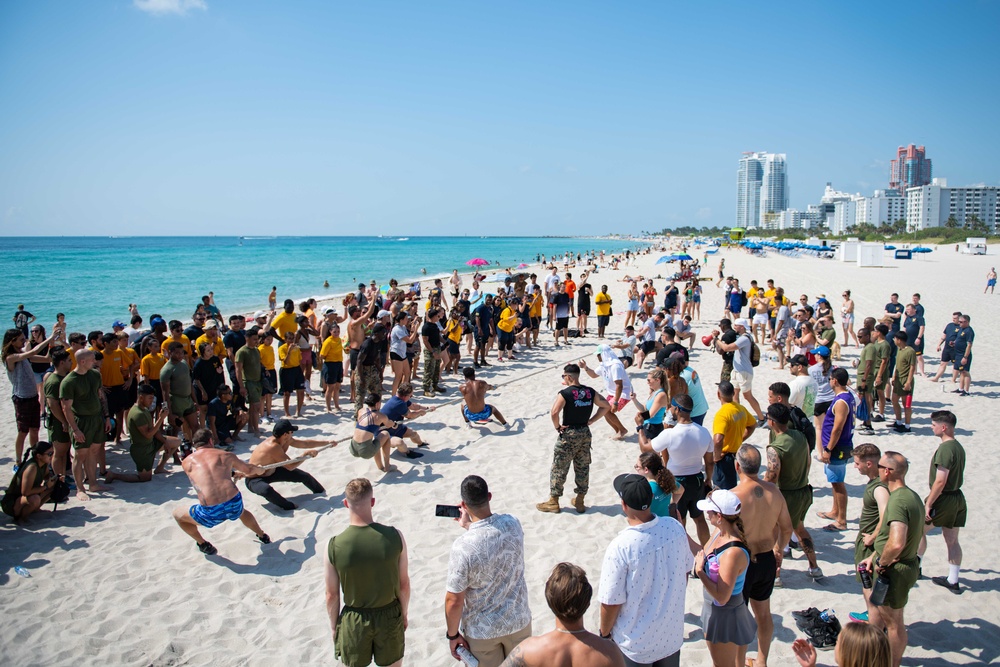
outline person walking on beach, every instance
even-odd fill
[[[545,590],[546,601],[555,618],[555,629],[542,635],[526,639],[513,649],[500,667],[570,667],[584,665],[588,667],[625,667],[626,663],[618,648],[585,629],[583,617],[590,604],[593,591],[583,569],[575,565],[563,562],[556,565],[546,583]]]
[[[898,433],[909,433],[912,414],[912,405],[914,389],[914,375],[916,370],[918,357],[916,352],[908,343],[908,337],[906,331],[899,331],[894,334],[894,343],[898,349],[892,384],[892,403],[895,419],[892,428]]]
[[[349,525],[344,531],[329,540],[325,560],[325,599],[337,659],[351,667],[361,667],[371,664],[401,666],[403,661],[410,595],[407,546],[402,534],[397,528],[374,522],[372,512],[375,502],[371,482],[364,478],[355,478],[346,485],[343,504],[349,512]]]
[[[653,492],[646,478],[636,473],[616,476],[613,486],[621,501],[621,508],[629,525],[608,544],[602,566],[599,599],[601,603],[600,622],[600,636],[615,643],[625,656],[625,665],[632,666],[679,667],[684,635],[684,607],[686,580],[693,563],[692,554],[700,547],[692,542],[678,522],[669,517],[658,517],[651,510]]]
[[[756,422],[751,414],[741,405],[734,400],[736,391],[730,382],[724,381],[719,383],[717,395],[721,405],[713,419],[713,436],[714,450],[713,454],[714,466],[711,482],[714,487],[720,489],[732,489],[738,482],[735,467],[735,455],[741,446],[752,434],[756,427]]]
[[[592,435],[589,427],[611,411],[608,402],[590,387],[580,384],[580,365],[568,363],[563,370],[563,382],[567,387],[559,392],[551,407],[550,416],[558,435],[553,454],[553,461],[550,473],[550,496],[548,501],[535,505],[540,512],[560,513],[559,499],[562,495],[565,481],[572,462],[575,478],[575,496],[572,504],[579,514],[585,512],[584,498],[589,489],[589,479]],[[596,415],[592,415],[596,404],[598,410]]]
[[[199,503],[188,508],[176,507],[173,512],[173,518],[181,529],[196,542],[200,552],[208,556],[215,555],[218,551],[213,545],[202,537],[198,527],[212,528],[226,521],[238,520],[255,534],[260,544],[270,544],[270,537],[262,531],[254,516],[244,508],[241,494],[233,481],[233,471],[246,475],[265,472],[260,466],[244,462],[231,453],[215,448],[211,433],[208,429],[200,429],[194,434],[193,443],[196,449],[184,459],[182,466],[196,492]]]
[[[997,281],[997,272],[995,267],[991,267],[991,268],[987,275],[987,281],[986,288],[984,288],[984,294],[988,292],[993,295]]]
[[[906,485],[905,479],[909,463],[901,453],[889,451],[883,454],[877,466],[890,492],[881,527],[874,543],[874,553],[861,563],[874,578],[885,575],[888,579],[888,590],[882,605],[877,606],[868,600],[869,623],[878,629],[885,628],[889,639],[893,666],[899,667],[908,641],[904,612],[910,590],[919,578],[919,559],[917,555],[924,528],[925,508],[918,494]]]
[[[858,533],[856,537],[854,559],[857,581],[862,581],[859,565],[874,553],[873,545],[880,529],[889,497],[888,487],[881,477],[878,465],[882,453],[875,444],[863,443],[854,448],[852,453],[855,469],[868,480],[863,494]],[[850,614],[851,621],[867,622],[869,618],[867,611],[862,614]],[[872,589],[862,586],[862,592],[867,605]]]
[[[777,486],[770,482],[760,480],[758,476],[761,465],[761,456],[756,447],[747,443],[742,445],[736,455],[736,467],[740,482],[732,490],[742,504],[740,515],[744,525],[746,543],[753,556],[747,570],[743,590],[744,599],[750,606],[757,624],[758,653],[752,664],[756,667],[766,667],[774,630],[770,609],[770,601],[783,549],[788,543],[792,533],[792,524],[786,503]]]
[[[485,399],[487,390],[493,388],[490,384],[482,380],[477,380],[475,376],[475,368],[467,367],[462,370],[465,381],[457,387],[463,398],[463,402],[460,407],[463,419],[469,428],[473,427],[473,422],[484,422],[494,417],[502,425],[508,428],[508,423],[500,412],[493,405],[487,404]]]
[[[462,481],[459,524],[466,532],[454,541],[449,558],[445,600],[446,636],[452,656],[458,661],[457,648],[462,645],[478,659],[480,667],[498,667],[517,645],[531,636],[531,616],[524,573],[524,532],[518,519],[509,514],[493,514],[490,504],[492,497],[485,479],[471,474]]]
[[[853,435],[856,407],[854,395],[848,390],[849,376],[844,368],[836,368],[831,371],[829,385],[833,388],[834,396],[823,418],[822,429],[817,442],[817,458],[823,462],[827,480],[832,485],[833,507],[829,512],[817,512],[817,516],[833,522],[823,529],[829,532],[845,530],[848,495],[845,481],[847,462],[853,449]]]
[[[928,545],[926,535],[933,527],[940,527],[947,547],[949,570],[947,577],[932,577],[932,582],[957,594],[964,592],[958,582],[963,553],[959,540],[959,530],[966,525],[967,511],[966,499],[961,489],[964,479],[964,470],[966,463],[966,454],[962,445],[955,439],[954,432],[958,418],[949,410],[939,410],[931,414],[932,433],[941,441],[931,460],[929,479],[930,491],[924,502],[925,512],[925,530],[918,549],[918,556],[922,558]]]

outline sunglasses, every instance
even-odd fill
[[[877,468],[881,470],[892,471],[896,470],[895,469],[881,464],[877,464]]]

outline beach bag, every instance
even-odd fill
[[[572,329],[568,329],[567,332],[567,336],[570,338],[576,338],[580,337],[580,331],[577,327]]]
[[[744,290],[741,290],[740,295],[741,302],[741,306],[745,307],[748,303],[748,299],[747,294]]]
[[[750,358],[752,367],[758,367],[760,363],[760,359],[761,355],[760,348],[749,334],[743,334],[751,341],[751,349]]]
[[[71,491],[70,487],[63,477],[59,476],[56,480],[53,486],[52,492],[48,500],[54,504],[53,511],[57,509],[58,504],[66,502],[69,498]]]

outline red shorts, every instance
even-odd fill
[[[629,398],[623,397],[619,399],[617,407],[617,411],[623,410],[630,402]],[[609,395],[605,397],[610,404],[614,405],[614,395]]]
[[[31,430],[40,428],[41,420],[40,404],[38,397],[26,398],[20,398],[13,395],[12,399],[14,406],[15,420],[18,433],[27,433]]]

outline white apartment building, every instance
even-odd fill
[[[906,189],[906,219],[909,225],[918,229],[943,226],[950,217],[954,216],[960,225],[964,225],[970,216],[975,215],[991,229],[996,229],[1000,218],[1000,188],[988,186],[958,187],[949,188],[945,178],[934,178],[931,184]]]
[[[817,205],[809,205],[806,211],[794,209],[787,209],[773,216],[767,216],[767,221],[763,228],[773,230],[808,229],[818,227],[825,222],[825,215]]]
[[[736,226],[746,228],[760,228],[766,219],[768,224],[773,224],[773,215],[788,209],[787,167],[785,154],[773,154],[765,152],[749,152],[743,154],[739,162],[737,190],[737,207]]]
[[[876,190],[872,197],[865,197],[856,202],[855,224],[866,223],[878,227],[884,224],[890,224],[900,219],[907,219],[906,203],[907,199],[895,190]]]

